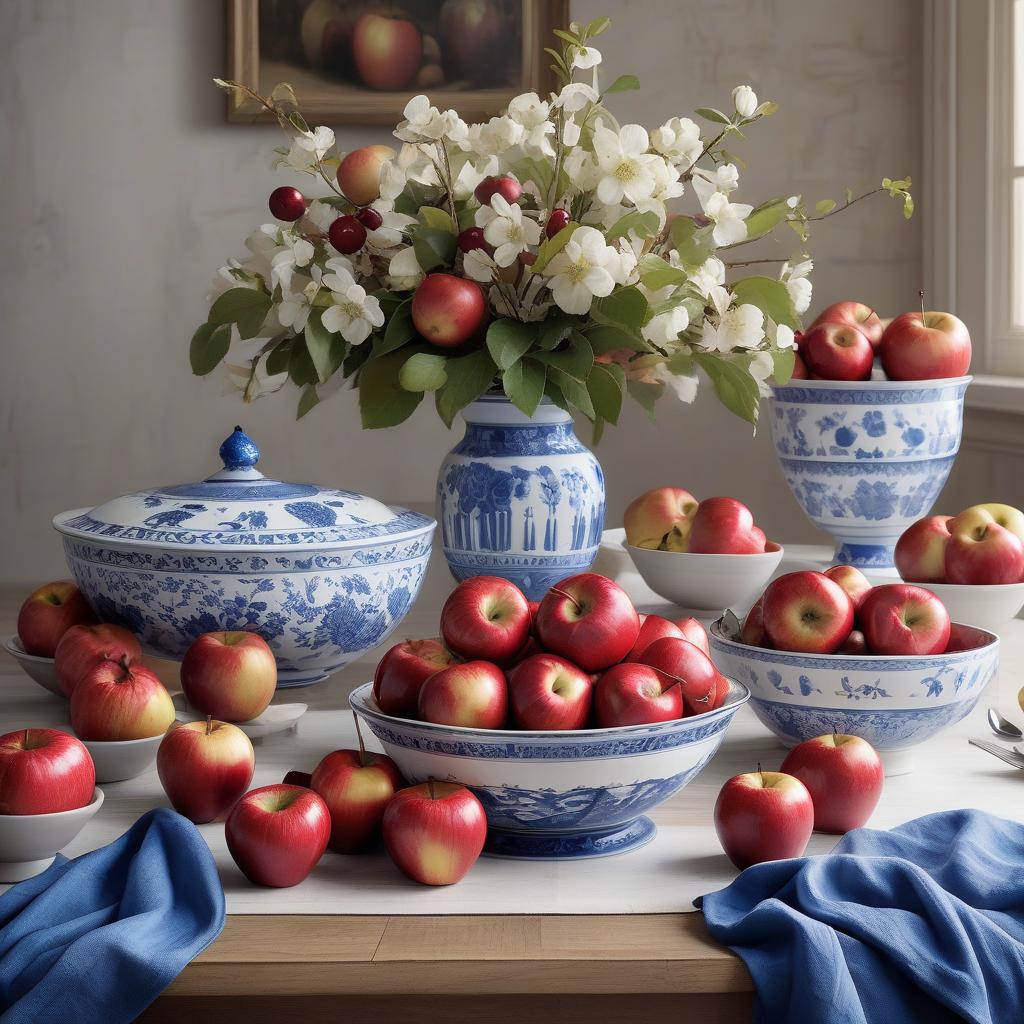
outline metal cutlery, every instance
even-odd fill
[[[1024,770],[1024,755],[991,742],[971,738],[968,742],[972,745],[977,747],[1008,764],[1016,768]]]

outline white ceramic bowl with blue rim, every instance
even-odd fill
[[[796,381],[772,389],[769,415],[775,450],[789,487],[809,519],[836,539],[835,561],[856,566],[866,572],[896,576],[892,552],[901,533],[914,522],[928,514],[948,476],[961,441],[964,396],[970,376],[928,381]]]
[[[68,511],[54,518],[73,577],[101,619],[129,627],[153,656],[180,660],[195,637],[210,631],[243,629],[260,633],[275,652],[281,688],[317,682],[382,642],[404,617],[416,599],[426,571],[435,523],[430,517],[346,490],[269,480],[254,468],[260,452],[238,427],[219,449],[224,468],[204,481],[135,492],[94,508]]]
[[[741,683],[731,681],[727,702],[713,712],[668,722],[617,728],[548,732],[474,729],[441,725],[387,716],[376,705],[369,682],[350,694],[350,707],[367,725],[410,784],[434,779],[468,785],[482,801],[488,820],[487,853],[494,856],[541,860],[592,858],[620,853],[642,846],[655,836],[655,824],[644,815],[689,783],[715,754],[736,711],[748,700],[749,690]]]
[[[728,637],[720,619],[709,629],[712,658],[721,672],[748,685],[751,693],[751,707],[759,719],[787,746],[835,731],[864,737],[880,752],[887,775],[913,770],[912,749],[968,715],[998,670],[999,640],[993,633],[968,626],[955,626],[960,637],[974,645],[970,649],[928,656],[822,655],[778,651],[747,645]]]

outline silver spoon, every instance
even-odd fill
[[[994,708],[990,707],[987,713],[987,717],[990,727],[995,734],[1002,738],[1017,741],[1024,739],[1024,733],[1015,725],[1006,719]]]

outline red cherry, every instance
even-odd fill
[[[368,230],[372,231],[381,227],[383,223],[383,217],[378,211],[370,207],[367,207],[360,210],[356,216],[360,223]]]
[[[545,230],[546,238],[552,238],[568,225],[571,219],[568,211],[561,208],[556,208],[552,212],[549,218]]]
[[[491,197],[495,194],[499,194],[510,204],[516,203],[522,195],[522,189],[519,183],[515,178],[508,176],[502,177],[486,177],[478,184],[474,192],[475,197],[482,206],[490,205]]]
[[[459,249],[464,253],[468,253],[476,249],[482,249],[486,250],[487,244],[485,241],[483,228],[477,227],[471,227],[462,231],[457,238],[457,244]]]
[[[344,254],[353,254],[359,251],[365,243],[366,237],[366,228],[355,216],[345,215],[335,220],[328,229],[328,238],[335,249]]]
[[[282,186],[275,189],[269,197],[269,207],[272,214],[277,219],[289,222],[294,222],[304,215],[306,208],[306,200],[302,193],[296,188],[289,186]]]

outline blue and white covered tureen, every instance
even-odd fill
[[[247,628],[265,637],[277,656],[280,686],[297,686],[319,681],[384,640],[411,608],[425,575],[435,523],[430,517],[346,490],[268,480],[255,467],[260,451],[238,426],[219,449],[224,468],[201,482],[134,492],[94,508],[69,511],[55,517],[54,526],[62,534],[66,558],[77,583],[102,619],[128,626],[154,655],[180,659],[194,638],[208,631]]]

